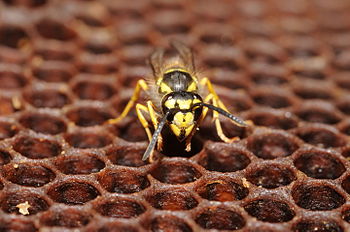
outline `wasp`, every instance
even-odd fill
[[[135,89],[131,98],[122,112],[117,118],[109,120],[109,123],[114,124],[125,118],[131,109],[135,106],[138,118],[145,130],[150,142],[142,158],[144,161],[148,159],[153,163],[153,151],[156,145],[158,150],[162,150],[163,140],[161,133],[164,126],[168,126],[172,132],[180,142],[185,142],[186,151],[191,151],[191,139],[201,123],[206,116],[209,109],[213,111],[213,120],[215,124],[218,136],[225,142],[229,143],[239,139],[238,137],[228,138],[223,132],[219,117],[220,114],[229,118],[235,124],[241,127],[246,127],[247,123],[241,119],[231,114],[227,109],[216,93],[210,80],[206,77],[199,77],[195,69],[193,52],[186,45],[179,41],[172,41],[171,45],[177,51],[178,55],[172,59],[164,60],[164,49],[158,49],[153,52],[149,58],[149,62],[153,71],[153,79],[147,82],[143,79],[138,80]],[[141,91],[145,91],[150,98],[145,105],[138,103]],[[154,128],[154,134],[151,133],[150,125],[145,116],[145,113],[149,115]],[[202,95],[206,92],[206,96]]]

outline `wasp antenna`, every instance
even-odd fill
[[[210,104],[202,103],[201,104],[201,105],[206,107],[212,110],[216,111],[221,114],[229,118],[235,122],[237,124],[242,127],[247,127],[248,125],[241,119],[235,116],[224,110],[223,109]]]
[[[170,112],[168,110],[161,120],[157,128],[152,137],[151,141],[148,146],[142,158],[143,161],[147,160],[148,157],[152,154],[157,141],[158,137],[160,134],[166,122],[167,116],[168,116]]]

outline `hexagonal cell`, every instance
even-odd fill
[[[286,95],[286,93],[272,89],[269,89],[265,91],[261,91],[252,93],[252,98],[257,104],[270,107],[273,108],[279,109],[280,108],[285,108],[293,105],[293,102],[290,96]]]
[[[22,136],[18,138],[14,142],[13,146],[14,150],[18,152],[22,155],[32,159],[39,159],[50,158],[56,156],[60,154],[62,150],[61,146],[55,141],[46,139],[38,138],[27,136]]]
[[[317,146],[330,147],[337,147],[344,146],[346,142],[344,137],[341,136],[337,130],[333,127],[327,125],[319,124],[314,124],[312,125],[306,125],[302,127],[297,128],[292,132],[295,134],[300,138],[306,142]]]
[[[243,52],[236,47],[228,47],[215,45],[211,45],[206,47],[205,48],[205,49],[201,51],[201,55],[203,64],[207,67],[211,69],[219,68],[220,69],[225,69],[233,71],[237,71],[237,70],[241,69],[245,62],[245,58]]]
[[[118,197],[114,197],[99,203],[94,206],[95,210],[100,214],[104,216],[116,218],[132,218],[137,217],[142,214],[146,211],[146,208],[140,203],[134,200],[125,198]]]
[[[46,211],[49,207],[49,206],[48,202],[38,195],[33,193],[20,191],[22,192],[15,192],[7,193],[2,197],[1,202],[1,208],[4,212],[9,213],[21,214],[26,215],[33,215],[43,211]]]
[[[135,171],[127,169],[119,169],[121,170],[110,171],[106,171],[100,174],[98,178],[99,183],[101,184],[103,188],[110,192],[122,193],[127,194],[138,192],[150,186],[150,182],[146,176]]]
[[[4,149],[0,149],[0,166],[4,165],[10,162],[12,158],[9,152],[8,152]]]
[[[90,41],[86,41],[83,46],[86,51],[90,53],[98,55],[101,54],[109,54],[113,52],[113,48],[110,44],[99,41],[93,41],[93,39]],[[109,42],[111,41],[106,41]]]
[[[43,213],[40,219],[40,223],[43,225],[50,227],[58,227],[73,228],[77,228],[82,227],[88,224],[90,221],[92,217],[88,213],[75,209],[54,209]]]
[[[12,182],[23,186],[36,187],[40,187],[54,180],[56,176],[54,172],[48,168],[40,165],[25,164],[21,163],[16,166],[14,165],[8,165],[3,168],[2,173],[4,177],[8,180]]]
[[[256,167],[251,167],[249,171],[246,174],[246,178],[252,183],[258,186],[261,186],[265,188],[271,189],[279,187],[288,185],[295,180],[296,180],[296,178],[295,174],[290,168],[281,166],[276,164],[263,164],[265,165],[260,165]]]
[[[191,193],[180,189],[166,189],[168,190],[164,190],[150,194],[146,197],[146,199],[154,208],[162,210],[169,210],[173,211],[184,210],[189,210],[198,206],[198,202],[193,196]]]
[[[123,47],[120,51],[121,58],[127,65],[128,66],[134,66],[145,65],[145,62],[144,62],[150,54],[151,54],[152,50],[151,46],[147,45],[135,45],[131,46],[127,46]]]
[[[65,83],[72,79],[76,72],[75,68],[71,64],[59,61],[45,61],[47,62],[43,62],[40,66],[32,68],[32,72],[34,77],[42,81],[49,82],[63,82]],[[41,51],[46,53],[41,55],[52,56],[63,56],[64,59],[67,60],[66,56],[70,55],[69,54],[65,54],[64,51],[60,51],[60,53],[58,54],[50,54],[55,52],[52,51]]]
[[[12,137],[18,132],[18,129],[16,125],[12,123],[8,122],[0,121],[0,140]]]
[[[2,83],[0,87],[0,89],[16,89],[23,88],[28,82],[27,78],[18,70],[4,69],[1,66],[0,73],[0,83]]]
[[[305,209],[314,210],[312,211],[320,210],[322,211],[335,209],[339,207],[345,203],[345,198],[339,193],[331,187],[324,185],[302,184],[295,186],[292,190],[292,196],[296,204],[301,207]]]
[[[312,232],[316,231],[321,232],[344,232],[344,229],[337,222],[327,219],[318,219],[310,218],[312,219],[304,220],[300,221],[294,225],[292,229],[293,229],[294,232]]]
[[[286,130],[297,127],[298,125],[298,118],[294,115],[290,113],[286,113],[285,111],[272,109],[253,109],[255,110],[248,111],[244,116],[245,119],[253,121],[255,125],[269,127],[269,128]]]
[[[248,195],[249,191],[248,189],[241,184],[239,184],[229,179],[212,179],[208,180],[202,180],[195,190],[202,198],[212,201],[222,201],[220,202],[229,201],[241,200],[243,199]]]
[[[0,231],[5,231],[3,232],[11,231],[18,232],[23,231],[30,232],[34,232],[38,231],[38,230],[32,221],[28,220],[25,220],[17,218],[12,218],[14,219],[0,219]]]
[[[101,148],[106,146],[112,143],[112,138],[108,134],[100,132],[100,133],[96,132],[86,131],[78,131],[78,132],[67,134],[64,136],[66,141],[72,146],[76,148],[86,149],[89,148]]]
[[[190,26],[189,22],[190,20],[189,15],[182,11],[178,10],[169,9],[169,10],[165,9],[164,10],[155,12],[152,19],[155,27],[159,31],[164,34],[184,34],[189,32],[191,27]]]
[[[335,94],[333,90],[334,86],[329,82],[316,80],[310,81],[312,80],[304,81],[306,80],[302,80],[294,83],[294,85],[293,90],[295,94],[301,98],[306,99],[317,99],[332,100]]]
[[[92,126],[99,125],[112,118],[112,115],[107,111],[103,109],[90,107],[79,107],[71,110],[67,113],[67,117],[71,120],[77,125],[83,127],[87,127]]]
[[[122,120],[119,124],[115,125],[114,126],[114,134],[119,137],[129,142],[132,142],[147,141],[147,135],[142,125],[137,118],[138,117],[126,117],[126,118]],[[119,113],[120,112],[124,109],[120,109]],[[130,112],[131,115],[135,112]]]
[[[215,89],[219,96],[221,100],[225,105],[227,107],[228,111],[233,112],[236,114],[239,112],[245,111],[253,107],[254,103],[251,99],[247,93],[240,90],[234,90],[227,88],[225,84],[224,86],[226,87],[216,86],[215,85]]]
[[[158,180],[164,183],[173,184],[182,184],[192,182],[200,178],[202,175],[193,165],[184,161],[174,161],[176,160],[170,161],[171,160],[167,161],[163,161],[159,163],[157,167],[155,167],[151,173],[152,176]]]
[[[263,62],[256,62],[251,65],[252,70],[251,71],[250,78],[255,84],[260,85],[269,85],[279,86],[288,83],[288,74],[286,69],[282,66],[277,65],[273,65]]]
[[[324,102],[320,100],[311,100],[313,101],[308,100],[310,101],[305,101],[302,105],[296,108],[295,113],[298,117],[305,121],[319,123],[331,124],[335,124],[339,122],[341,119],[341,115],[337,109],[331,104],[327,102]]]
[[[98,100],[102,100],[100,101],[106,100],[110,98],[114,95],[116,91],[115,90],[110,84],[102,82],[92,81],[80,81],[74,85],[72,89],[75,94],[81,99]]]
[[[118,58],[113,54],[100,54],[84,53],[80,53],[78,58],[77,61],[77,66],[80,71],[84,73],[103,75],[113,74],[118,71],[119,66],[118,65],[120,62]]]
[[[55,164],[58,169],[62,172],[67,175],[89,174],[98,172],[105,167],[105,163],[101,160],[92,155],[91,155],[87,153],[82,153],[82,154],[71,156],[67,156],[61,157],[55,161]]]
[[[225,143],[211,143],[206,144],[204,152],[201,156],[199,163],[209,171],[226,172],[233,172],[244,169],[248,166],[250,162],[249,155],[249,151],[247,151],[243,148],[238,146],[225,144]]]
[[[59,90],[51,89],[43,89],[41,90],[33,90],[29,92],[25,93],[24,97],[27,102],[28,102],[35,107],[40,108],[61,108],[66,105],[70,103],[71,101],[67,95],[67,94]]]
[[[252,216],[257,218],[258,220],[268,222],[274,223],[281,222],[287,222],[293,219],[295,215],[295,212],[291,209],[289,205],[284,202],[270,199],[258,199],[256,200],[250,201],[249,203],[244,206],[244,209]]]
[[[50,198],[56,202],[63,203],[69,205],[81,205],[96,198],[96,197],[100,195],[99,191],[93,186],[87,183],[74,181],[75,182],[71,182],[61,183],[59,185],[51,186],[48,191],[47,193]]]
[[[35,26],[40,35],[48,39],[53,39],[65,41],[74,39],[76,36],[75,32],[70,28],[60,22],[47,18],[40,20]]]
[[[299,140],[293,136],[287,133],[279,131],[269,131],[267,132],[262,131],[254,134],[247,139],[247,148],[254,153],[257,157],[265,159],[274,159],[280,157],[284,157],[289,156],[299,148]]]
[[[315,150],[307,150],[298,152],[298,156],[294,161],[294,165],[301,171],[305,173],[309,177],[320,179],[335,179],[341,176],[346,170],[344,164],[332,154],[322,150],[318,150],[314,149]]]
[[[236,90],[237,89],[247,89],[250,83],[244,77],[242,73],[226,69],[213,69],[212,72],[211,80],[213,84],[218,85],[214,88],[216,89],[220,86],[223,86],[227,88],[232,90],[232,89]],[[245,93],[242,94],[248,98],[242,99],[242,104],[239,104],[239,106],[244,108],[251,108],[253,103],[249,96]],[[243,103],[245,103],[248,105],[243,105]]]
[[[145,149],[144,147],[138,147],[134,145],[124,145],[126,146],[121,145],[119,146],[113,147],[106,152],[106,154],[109,160],[114,164],[123,166],[136,167],[144,166],[144,165],[148,164],[148,161],[143,161],[142,159]]]
[[[6,46],[8,47],[17,49],[21,47],[30,40],[28,33],[22,28],[14,25],[2,25],[0,28],[0,45]]]
[[[191,232],[193,231],[190,225],[187,224],[184,220],[174,216],[170,215],[161,215],[143,223],[142,222],[143,227],[149,231],[155,231],[153,232],[162,231],[172,231]]]
[[[46,134],[50,134],[55,135],[66,131],[67,126],[66,126],[65,122],[58,117],[53,116],[48,114],[38,113],[33,113],[27,113],[23,115],[19,118],[19,121],[24,127],[29,128],[37,132]]]
[[[212,207],[203,209],[202,211],[195,216],[195,220],[198,225],[205,229],[228,230],[236,230],[240,229],[244,227],[246,223],[244,218],[238,213],[227,208],[222,206],[218,206],[220,207]]]

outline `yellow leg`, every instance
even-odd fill
[[[223,103],[219,98],[214,89],[209,79],[208,78],[204,78],[200,81],[201,85],[206,86],[209,92],[208,96],[206,97],[204,101],[206,103],[210,103],[208,102],[212,101],[213,106],[221,108],[226,111],[229,112],[226,107]],[[221,140],[227,143],[230,143],[239,139],[238,137],[229,138],[224,134],[219,117],[219,113],[218,112],[213,110],[213,120],[215,123],[216,128],[217,132],[218,135]],[[231,120],[236,125],[240,126],[241,125]]]
[[[141,90],[146,91],[148,90],[148,86],[146,82],[142,79],[137,82],[133,95],[127,104],[123,111],[117,118],[108,120],[108,123],[111,124],[115,124],[119,122],[121,120],[126,117],[129,112],[139,98]]]
[[[151,130],[150,132],[149,125],[142,112],[143,111],[149,113],[148,109],[147,107],[143,105],[138,103],[137,105],[136,103],[136,112],[139,119],[139,120],[144,128],[148,137],[149,141],[151,141],[152,137]]]
[[[158,126],[158,118],[154,109],[154,106],[152,102],[151,101],[147,101],[148,112],[149,112],[155,131],[156,130]],[[163,146],[163,141],[161,133],[158,137],[157,146],[157,150],[160,151],[161,151]],[[151,157],[152,159],[153,154],[152,152],[150,159]]]

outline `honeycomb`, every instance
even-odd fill
[[[0,0],[0,231],[10,232],[58,231],[114,232],[159,231],[215,231],[274,232],[283,231],[306,232],[350,232],[350,143],[350,1],[346,0],[240,0],[234,1],[199,0],[195,1],[139,0],[128,1],[90,0]],[[172,146],[172,138],[167,136],[164,151],[157,153],[158,160],[153,163],[143,162],[141,158],[148,142],[144,131],[133,112],[119,125],[107,125],[106,120],[117,117],[130,97],[137,79],[152,75],[146,59],[156,47],[169,48],[169,41],[176,38],[194,49],[197,68],[212,80],[221,98],[232,112],[245,119],[253,121],[255,126],[245,129],[236,127],[228,120],[222,118],[224,130],[230,136],[240,136],[241,140],[231,144],[220,142],[209,115],[194,139],[192,151],[187,153]]]

